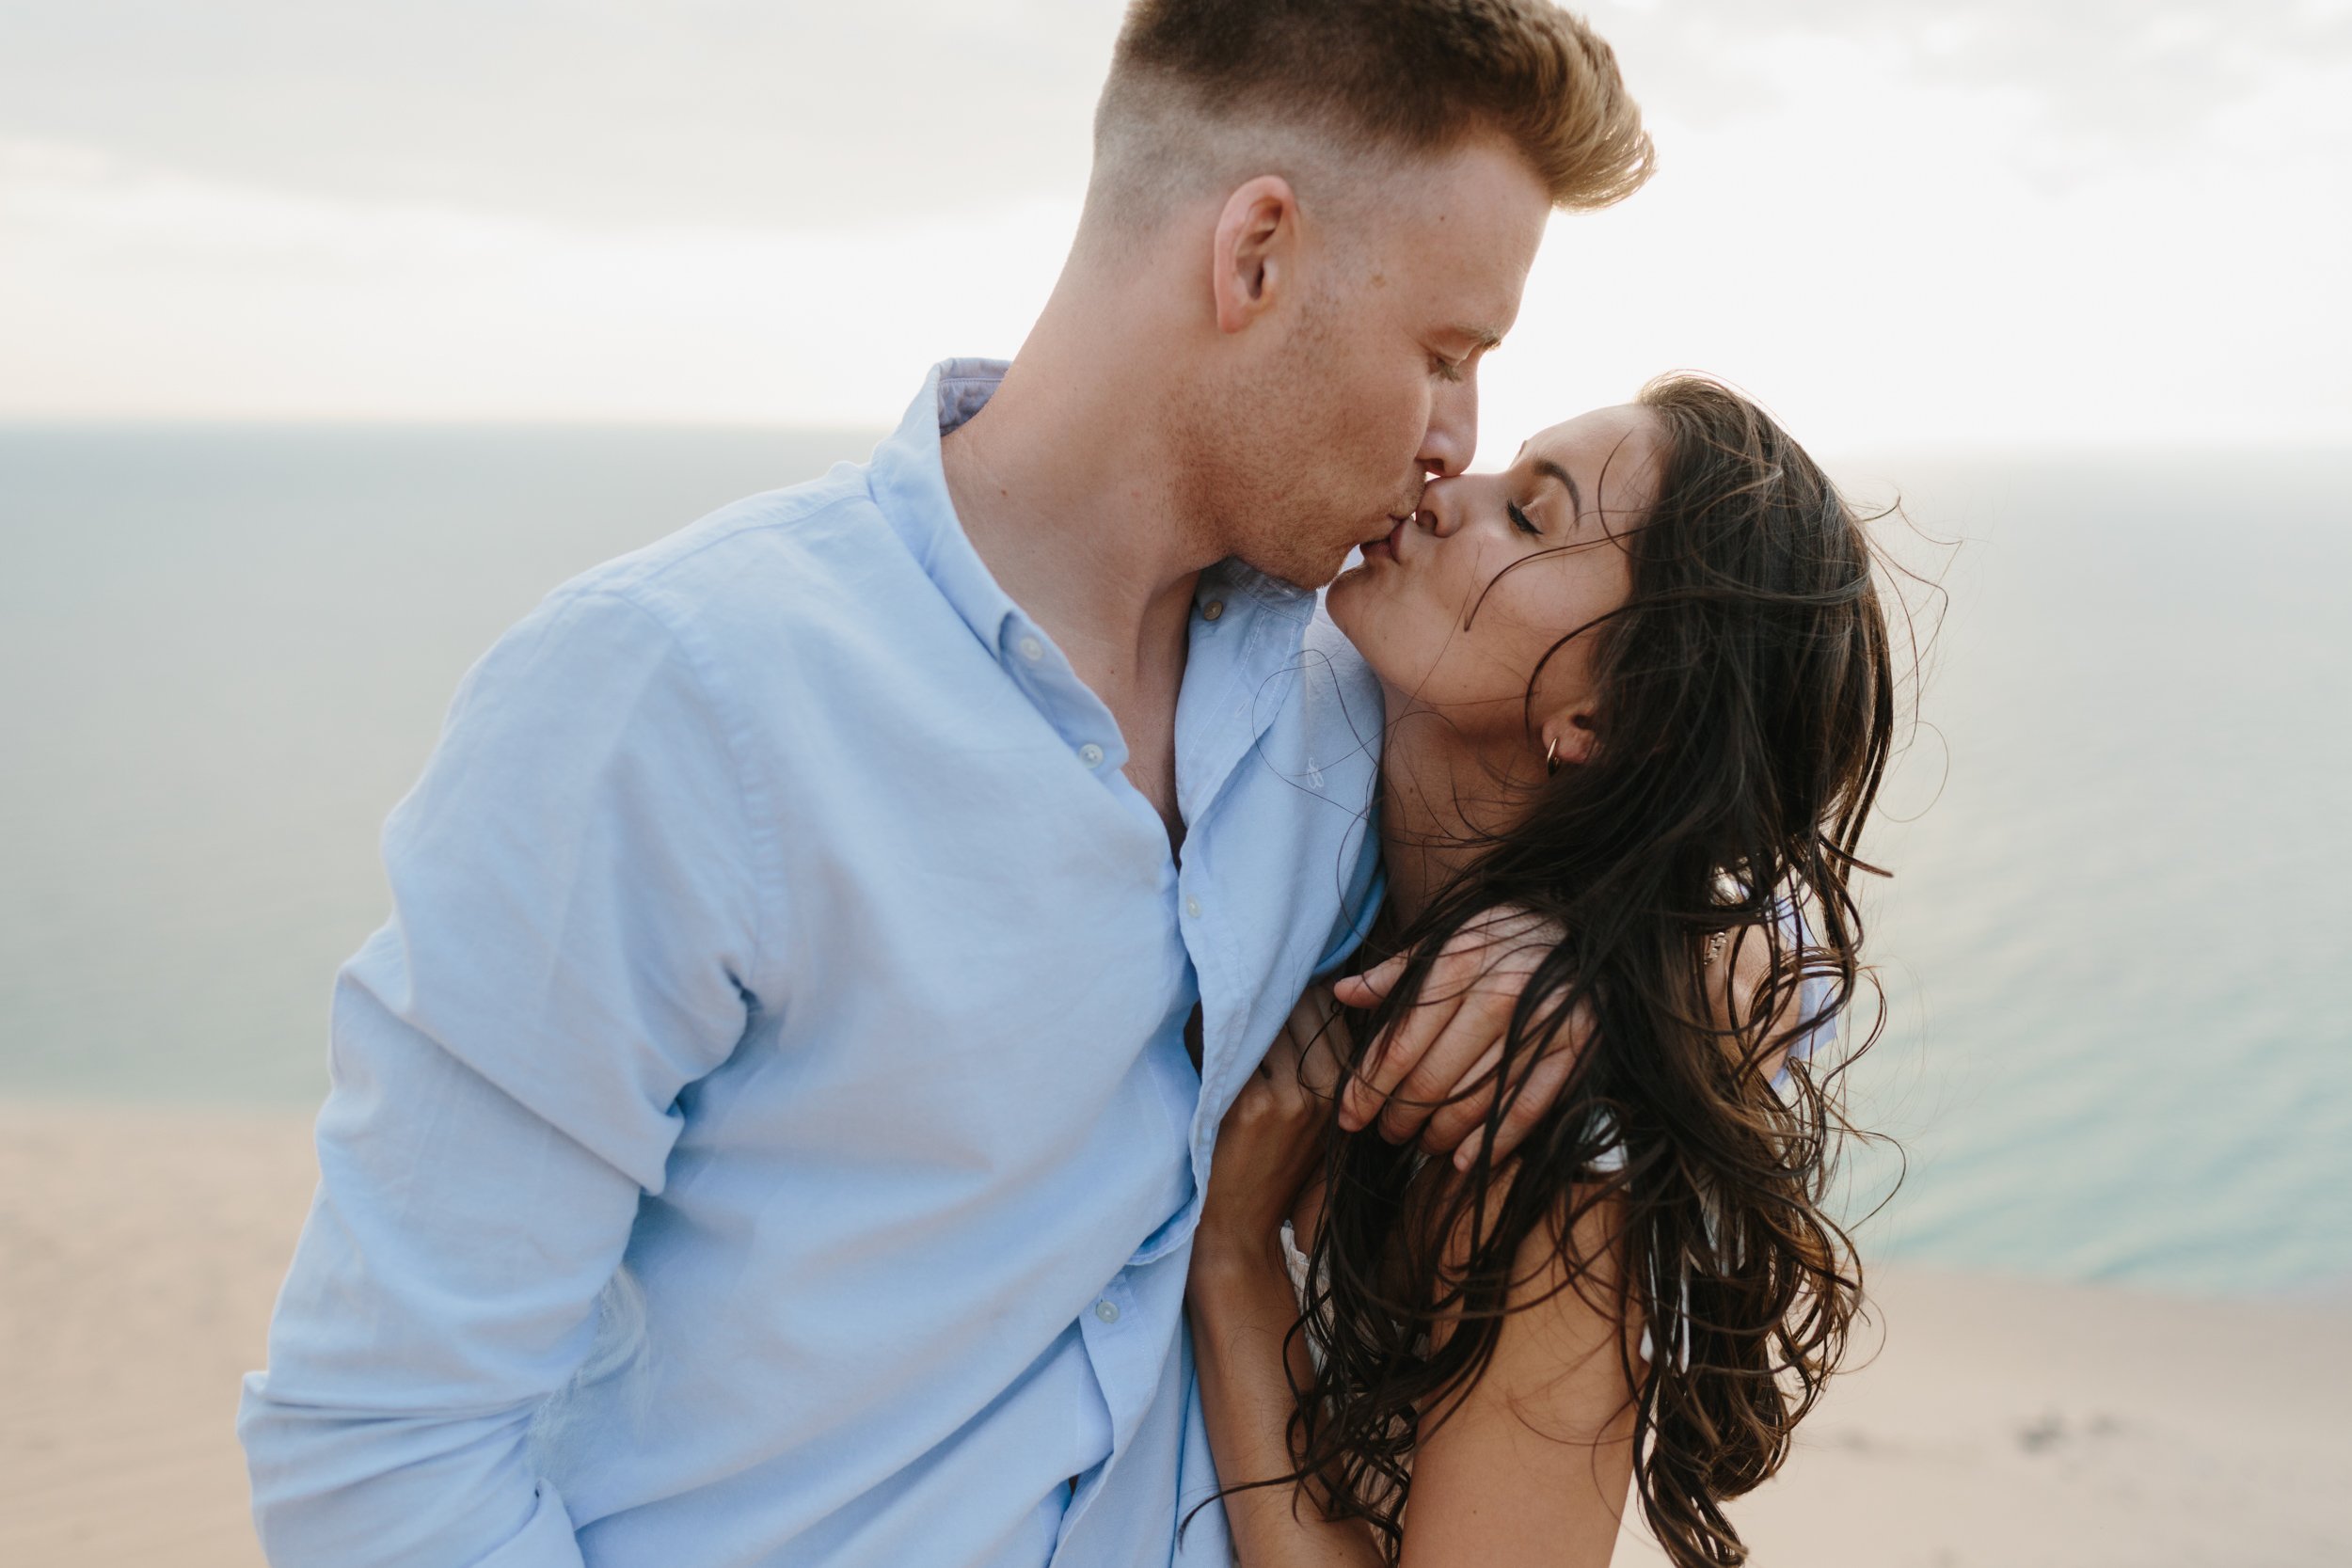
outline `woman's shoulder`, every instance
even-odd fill
[[[1408,1530],[1465,1554],[1461,1560],[1502,1560],[1530,1539],[1549,1542],[1563,1561],[1605,1561],[1633,1467],[1637,1368],[1644,1355],[1642,1326],[1620,1287],[1623,1203],[1588,1194],[1584,1203],[1559,1193],[1514,1245],[1509,1278],[1492,1336],[1474,1375],[1423,1410],[1423,1433],[1415,1449]],[[1482,1194],[1488,1215],[1528,1173],[1514,1170]],[[1471,1238],[1458,1229],[1445,1238],[1453,1266],[1467,1264]],[[1441,1317],[1431,1329],[1431,1351],[1440,1351],[1458,1323]]]

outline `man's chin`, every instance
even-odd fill
[[[1246,556],[1240,558],[1245,564],[1267,577],[1302,591],[1314,592],[1327,587],[1342,574],[1353,553],[1353,547],[1336,557],[1311,561],[1291,558],[1276,561],[1255,560]]]
[[[1278,560],[1252,560],[1245,555],[1242,563],[1277,580],[1311,593],[1330,585],[1353,566],[1363,563],[1354,558],[1360,546],[1349,542],[1329,555],[1285,555]]]

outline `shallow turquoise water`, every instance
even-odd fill
[[[1898,774],[1877,851],[1900,876],[1873,897],[1889,996],[1886,1032],[1854,1076],[1857,1114],[1901,1139],[1909,1174],[1864,1236],[1876,1256],[2225,1292],[2339,1292],[2352,1280],[2352,1038],[2334,981],[2352,974],[2352,454],[2156,453],[2058,459],[1994,454],[1850,465],[1856,478],[1899,477],[1923,527],[1963,538],[1916,736]],[[325,1004],[334,967],[382,917],[375,832],[428,752],[445,702],[467,663],[556,580],[730,499],[864,454],[871,437],[787,432],[177,430],[0,431],[0,1093],[305,1104],[323,1091]],[[1857,1209],[1889,1186],[1890,1160],[1865,1154],[1854,1167]]]
[[[1901,873],[1882,896],[1881,951],[1892,1002],[1883,1052],[1859,1071],[1858,1106],[1906,1142],[1913,1173],[1877,1236],[1882,1250],[1966,1265],[2233,1291],[2341,1291],[2352,1275],[2352,1035],[2340,983],[2352,974],[2352,454],[2148,453],[2129,458],[1899,464],[1927,526],[1970,536],[1947,573],[1952,596],[1922,708],[1936,733],[1919,735],[1894,790],[1893,811],[1917,819],[1882,833],[1877,847]]]

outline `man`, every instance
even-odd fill
[[[1614,200],[1646,173],[1647,146],[1605,46],[1541,0],[1141,0],[1127,19],[1098,115],[1095,172],[1068,268],[1014,364],[943,363],[868,466],[744,502],[561,589],[469,674],[427,774],[387,828],[394,914],[340,977],[319,1194],[242,1417],[262,1539],[278,1564],[1160,1564],[1225,1551],[1214,1508],[1177,1544],[1179,1513],[1211,1488],[1182,1330],[1183,1273],[1217,1122],[1309,978],[1348,954],[1377,894],[1365,827],[1378,706],[1304,650],[1318,585],[1472,455],[1477,362],[1510,325],[1549,208]],[[1391,1055],[1451,1084],[1510,998],[1507,984]]]

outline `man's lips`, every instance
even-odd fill
[[[1398,559],[1397,542],[1411,520],[1409,516],[1392,518],[1393,525],[1389,533],[1381,538],[1371,541],[1360,546],[1360,552],[1367,559],[1386,559],[1393,561]]]

